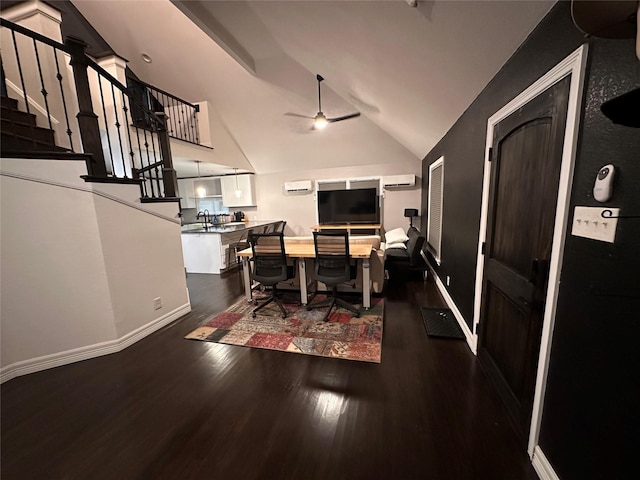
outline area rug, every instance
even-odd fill
[[[282,299],[288,314],[283,320],[277,306],[272,303],[258,312],[256,318],[252,318],[251,313],[255,306],[243,299],[209,320],[184,338],[188,339],[319,356],[377,363],[381,363],[381,350],[384,302],[382,298],[372,298],[370,310],[362,310],[359,318],[354,317],[347,311],[340,308],[334,308],[327,323],[322,321],[327,307],[307,311],[304,306],[300,306],[295,302]],[[313,301],[320,301],[324,296],[318,295]]]

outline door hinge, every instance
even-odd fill
[[[493,153],[493,147],[490,147],[488,153],[488,161],[490,162],[492,161]]]
[[[485,255],[486,251],[486,242],[483,242],[481,245],[481,254],[484,255]]]

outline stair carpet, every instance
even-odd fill
[[[44,151],[53,152],[69,152],[69,150],[55,145],[55,134],[53,130],[37,126],[35,114],[24,112],[18,109],[18,101],[11,98],[2,96],[0,99],[0,108],[1,112],[0,119],[1,148],[3,152],[30,150],[42,152]]]

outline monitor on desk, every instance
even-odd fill
[[[380,222],[379,201],[376,188],[366,188],[364,189],[340,190],[321,190],[317,192],[318,220],[320,225],[339,224],[376,224]]]

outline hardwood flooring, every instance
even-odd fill
[[[242,296],[242,282],[239,270],[223,275],[189,275],[188,282],[193,312],[121,352],[17,378],[1,386],[1,479],[119,479],[452,479],[531,480],[538,479],[527,456],[510,425],[501,402],[465,342],[427,337],[418,306],[445,306],[432,281],[390,282],[385,289],[385,310],[382,364],[372,364],[185,340],[183,336]]]

